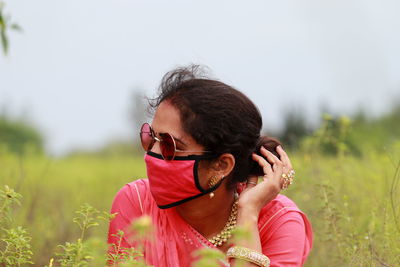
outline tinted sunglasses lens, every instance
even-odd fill
[[[141,142],[142,146],[145,151],[149,151],[152,147],[154,143],[154,140],[151,127],[150,126],[148,123],[146,123],[142,125],[140,133]]]
[[[170,134],[166,133],[162,133],[164,134],[160,134],[160,136],[162,139],[162,141],[160,143],[160,147],[162,155],[163,156],[165,160],[173,160],[175,155],[175,142],[173,138]]]

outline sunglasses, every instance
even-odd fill
[[[160,138],[156,137],[155,133],[151,126],[147,123],[144,123],[141,128],[140,132],[140,136],[141,142],[143,149],[147,152],[151,150],[154,145],[156,141],[160,142],[160,146],[161,154],[164,160],[170,161],[174,159],[176,152],[202,153],[206,153],[211,151],[193,151],[181,150],[176,148],[176,142],[172,135],[168,133],[158,133]]]

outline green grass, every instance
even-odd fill
[[[400,174],[395,172],[400,160],[400,142],[388,150],[381,152],[369,152],[360,157],[352,156],[331,157],[298,151],[290,154],[296,173],[295,183],[284,193],[294,200],[310,219],[314,229],[314,246],[305,266],[400,266],[400,229],[396,222],[400,220]],[[27,155],[22,158],[0,150],[0,186],[8,185],[23,196],[21,206],[14,209],[15,225],[21,225],[26,228],[32,238],[33,261],[36,266],[45,266],[53,256],[58,245],[79,239],[80,231],[73,222],[74,212],[84,203],[89,203],[100,211],[109,211],[114,195],[123,185],[135,179],[145,177],[145,166],[142,157],[114,156],[110,157],[100,156],[77,156],[60,159],[51,159],[45,156]],[[106,241],[107,223],[88,231],[87,236],[98,242]],[[393,185],[393,181],[397,181],[397,187]]]

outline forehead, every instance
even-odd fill
[[[162,101],[157,108],[153,118],[152,125],[153,129],[157,132],[167,132],[173,135],[177,136],[181,136],[186,135],[183,129],[181,121],[180,114],[179,110],[168,101]]]
[[[154,115],[152,123],[152,127],[156,133],[167,133],[171,134],[174,138],[179,139],[181,144],[186,148],[184,149],[202,150],[203,146],[197,143],[192,136],[183,130],[182,122],[180,115],[180,111],[167,100],[163,100],[158,107]]]

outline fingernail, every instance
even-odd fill
[[[263,150],[267,150],[266,149],[264,146],[261,146],[262,151]]]

